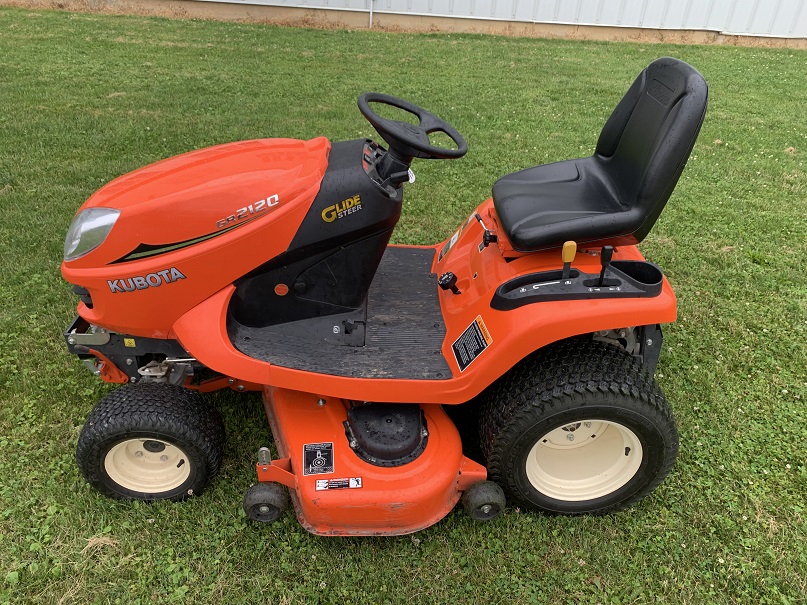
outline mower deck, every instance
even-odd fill
[[[440,308],[435,275],[430,271],[435,252],[432,248],[387,247],[368,294],[365,347],[351,346],[319,339],[301,337],[299,331],[287,329],[288,324],[264,327],[250,327],[242,325],[230,317],[228,321],[228,334],[235,348],[249,356],[278,366],[323,374],[359,378],[387,378],[433,380],[451,379],[451,371],[441,351],[446,329]]]

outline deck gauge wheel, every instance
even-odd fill
[[[473,485],[467,490],[464,493],[461,500],[463,507],[472,519],[476,521],[488,521],[496,517],[504,510],[506,502],[504,492],[500,486],[490,481],[482,481]]]
[[[257,483],[249,488],[244,496],[243,507],[248,517],[252,520],[257,522],[270,523],[276,521],[279,517],[288,507],[288,496],[285,488],[277,483]]]

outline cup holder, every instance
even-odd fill
[[[654,286],[661,287],[663,276],[661,269],[657,266],[651,263],[644,261],[635,261],[624,260],[620,261],[613,261],[610,266],[623,274],[632,280],[639,287],[643,286],[647,289]]]

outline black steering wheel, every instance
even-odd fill
[[[448,123],[422,108],[402,99],[386,94],[369,92],[361,94],[358,100],[358,106],[361,112],[398,157],[408,162],[413,158],[428,159],[455,159],[464,156],[467,151],[467,144],[464,138]],[[406,122],[384,118],[380,116],[370,107],[370,103],[377,103],[391,106],[415,115],[419,121],[417,125]],[[428,134],[439,131],[445,134],[457,145],[457,149],[436,146],[431,144]]]

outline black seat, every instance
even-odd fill
[[[669,57],[655,61],[642,71],[605,124],[592,157],[538,166],[506,175],[493,185],[494,206],[507,236],[516,250],[531,251],[556,247],[569,240],[585,243],[624,245],[638,243],[647,235],[663,209],[675,186],[691,152],[705,116],[709,88],[698,71],[684,62]]]

